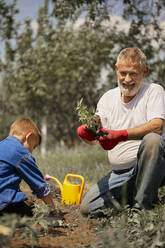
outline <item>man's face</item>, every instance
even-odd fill
[[[136,95],[141,86],[143,78],[147,74],[148,68],[146,67],[142,67],[139,61],[135,62],[130,61],[122,59],[120,59],[118,65],[115,65],[115,67],[118,79],[118,84],[120,88],[121,92],[124,96],[128,96],[131,97]]]

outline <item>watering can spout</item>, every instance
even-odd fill
[[[60,188],[61,194],[63,194],[63,187],[61,183],[57,178],[53,177],[48,174],[46,174],[45,177],[46,180],[48,180],[52,179],[56,181]]]

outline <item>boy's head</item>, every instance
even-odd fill
[[[11,125],[9,135],[15,136],[21,140],[26,148],[31,152],[41,143],[41,134],[36,124],[31,120],[27,118],[22,118],[17,120]]]

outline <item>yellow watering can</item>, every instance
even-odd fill
[[[79,175],[73,174],[67,174],[64,181],[63,186],[61,183],[57,178],[53,177],[48,174],[46,174],[45,177],[46,180],[48,180],[52,179],[56,181],[59,185],[61,191],[62,199],[62,203],[68,205],[76,204],[80,204],[81,202],[82,194],[84,187],[85,182],[83,177]],[[75,183],[71,183],[68,179],[72,177],[76,178],[81,179],[81,185]]]

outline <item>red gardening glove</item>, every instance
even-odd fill
[[[96,139],[95,136],[96,134],[97,133],[90,130],[88,130],[88,127],[84,125],[80,125],[82,126],[78,127],[77,132],[79,136],[83,139],[90,141],[92,141]]]
[[[98,138],[100,144],[103,148],[105,150],[110,150],[114,148],[119,142],[128,140],[128,134],[127,130],[113,130],[101,129],[99,130],[105,132],[109,133],[108,135],[101,137]]]

